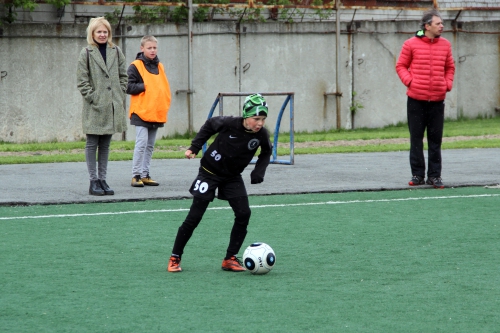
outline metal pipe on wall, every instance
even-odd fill
[[[188,0],[188,90],[187,94],[188,106],[188,130],[191,135],[193,131],[193,105],[194,107],[193,96],[194,91],[193,84],[193,49],[192,45],[193,41],[192,23],[193,21],[193,5],[192,0]]]
[[[340,30],[340,0],[336,0],[335,4],[336,8],[336,123],[337,129],[341,129],[341,102],[342,94],[340,86],[341,84],[341,77],[340,73],[341,67],[340,42],[341,31]]]

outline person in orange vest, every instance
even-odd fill
[[[135,60],[130,65],[127,72],[128,76],[128,81],[127,94],[131,95],[129,115],[131,125],[136,125],[136,138],[133,159],[131,186],[135,187],[154,186],[159,186],[158,182],[153,180],[150,176],[150,166],[158,128],[163,127],[166,122],[171,102],[171,95],[169,83],[163,65],[159,60],[157,56],[157,47],[158,43],[156,37],[147,35],[142,38],[140,48],[141,52],[138,53]]]

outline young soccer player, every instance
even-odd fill
[[[133,158],[132,176],[131,186],[135,187],[156,186],[160,184],[152,179],[149,174],[151,161],[158,128],[163,126],[167,121],[167,117],[171,101],[171,96],[169,84],[163,65],[159,60],[157,56],[157,39],[153,36],[144,36],[141,40],[140,52],[136,55],[136,60],[132,62],[127,71],[128,77],[128,82],[127,93],[131,95],[129,115],[131,125],[136,125],[136,139]]]
[[[238,272],[247,270],[236,256],[243,243],[247,233],[247,227],[251,214],[247,193],[241,174],[251,161],[260,146],[261,150],[255,167],[251,174],[251,184],[257,184],[263,182],[266,169],[270,161],[272,146],[269,138],[269,134],[264,125],[268,112],[268,107],[264,98],[259,94],[254,94],[246,97],[243,107],[242,117],[229,117],[225,116],[215,117],[207,120],[193,140],[189,149],[185,151],[185,156],[190,159],[195,157],[209,138],[218,133],[214,141],[203,155],[200,161],[199,174],[190,187],[190,192],[193,196],[193,201],[186,219],[179,228],[174,244],[167,270],[171,272],[181,272],[181,259],[186,245],[202,218],[210,202],[214,200],[216,188],[218,190],[218,199],[227,200],[233,210],[235,217],[225,258],[222,262],[222,270]]]

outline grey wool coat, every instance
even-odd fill
[[[87,134],[102,135],[118,133],[126,130],[126,112],[124,105],[128,80],[125,56],[122,52],[116,45],[110,46],[108,44],[106,50],[106,64],[97,46],[89,45],[81,51],[78,59],[77,72],[77,87],[83,98],[82,122],[83,128],[83,133]]]

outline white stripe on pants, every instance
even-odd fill
[[[136,138],[133,159],[132,176],[139,175],[143,178],[149,174],[150,165],[151,161],[156,138],[157,128],[151,128],[140,126],[136,126]]]

